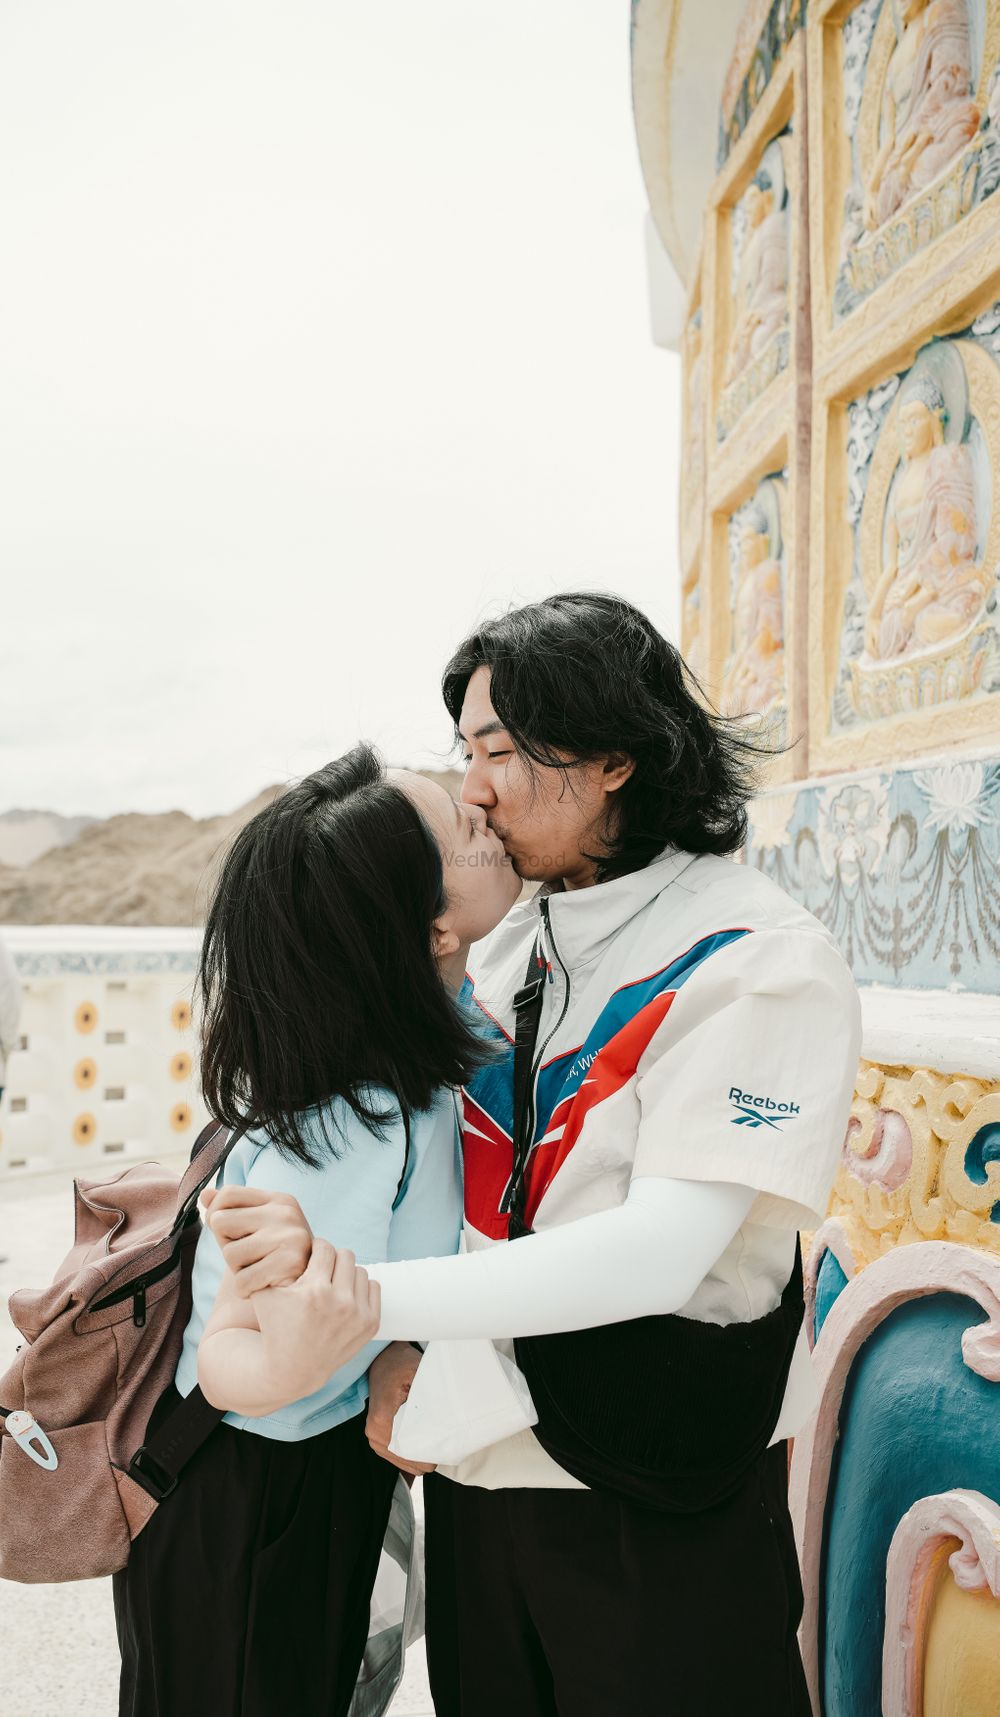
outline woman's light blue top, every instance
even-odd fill
[[[337,1143],[337,1158],[324,1149],[315,1114],[309,1131],[322,1155],[321,1166],[315,1168],[283,1155],[260,1134],[248,1135],[237,1143],[220,1171],[216,1184],[242,1184],[289,1193],[297,1199],[315,1235],[354,1252],[360,1264],[452,1254],[459,1250],[462,1216],[460,1133],[456,1100],[450,1087],[441,1087],[429,1109],[411,1115],[411,1150],[406,1161],[403,1121],[393,1094],[382,1087],[371,1087],[372,1106],[394,1111],[383,1143],[362,1124],[342,1098],[331,1103],[328,1112],[340,1122],[349,1144]],[[387,1344],[376,1340],[362,1349],[318,1391],[270,1415],[254,1418],[227,1412],[225,1423],[275,1439],[293,1441],[311,1437],[358,1414],[367,1403],[367,1368]],[[198,1240],[193,1269],[193,1309],[186,1329],[175,1381],[180,1395],[187,1396],[197,1383],[197,1351],[203,1330],[214,1305],[225,1268],[220,1246],[206,1225]]]

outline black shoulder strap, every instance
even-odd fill
[[[545,978],[545,969],[536,939],[530,953],[523,986],[514,994],[513,1005],[516,1015],[513,1090],[514,1101],[512,1177],[508,1203],[509,1215],[509,1238],[518,1238],[531,1231],[524,1221],[527,1163],[532,1141],[533,1119],[531,1112],[531,1071],[541,1012]]]
[[[226,1410],[213,1407],[196,1385],[151,1437],[133,1454],[127,1473],[158,1503],[162,1502],[176,1487],[183,1468],[223,1418]]]
[[[213,1408],[196,1385],[152,1436],[134,1454],[129,1464],[128,1473],[158,1504],[175,1490],[182,1469],[224,1416],[226,1409]],[[171,1236],[179,1233],[195,1214],[199,1194],[222,1166],[247,1128],[241,1127],[228,1134],[224,1124],[212,1121],[200,1132],[193,1146],[187,1171],[182,1179]]]
[[[170,1231],[172,1237],[185,1227],[197,1205],[198,1198],[208,1183],[221,1168],[236,1145],[249,1129],[245,1124],[228,1133],[224,1123],[213,1120],[200,1132],[193,1146],[188,1167],[180,1183],[175,1218]]]

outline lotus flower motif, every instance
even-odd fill
[[[775,794],[761,797],[754,802],[751,818],[752,826],[751,847],[756,850],[772,850],[787,846],[790,840],[789,827],[795,806],[796,798],[795,794]]]
[[[981,763],[958,762],[916,772],[914,779],[917,786],[926,799],[928,807],[923,826],[938,831],[975,827],[995,820],[983,797],[984,769]]]

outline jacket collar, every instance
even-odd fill
[[[545,883],[531,900],[513,909],[507,923],[530,923],[536,931],[542,927],[541,900],[546,900],[554,952],[568,971],[577,970],[593,961],[631,920],[696,861],[698,855],[669,846],[644,868],[607,882],[567,892],[560,887]]]

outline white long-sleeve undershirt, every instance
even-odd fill
[[[506,1339],[592,1327],[681,1309],[738,1232],[757,1196],[755,1189],[730,1183],[643,1177],[633,1180],[624,1204],[518,1240],[455,1256],[399,1261],[368,1266],[368,1275],[382,1286],[379,1340]]]

